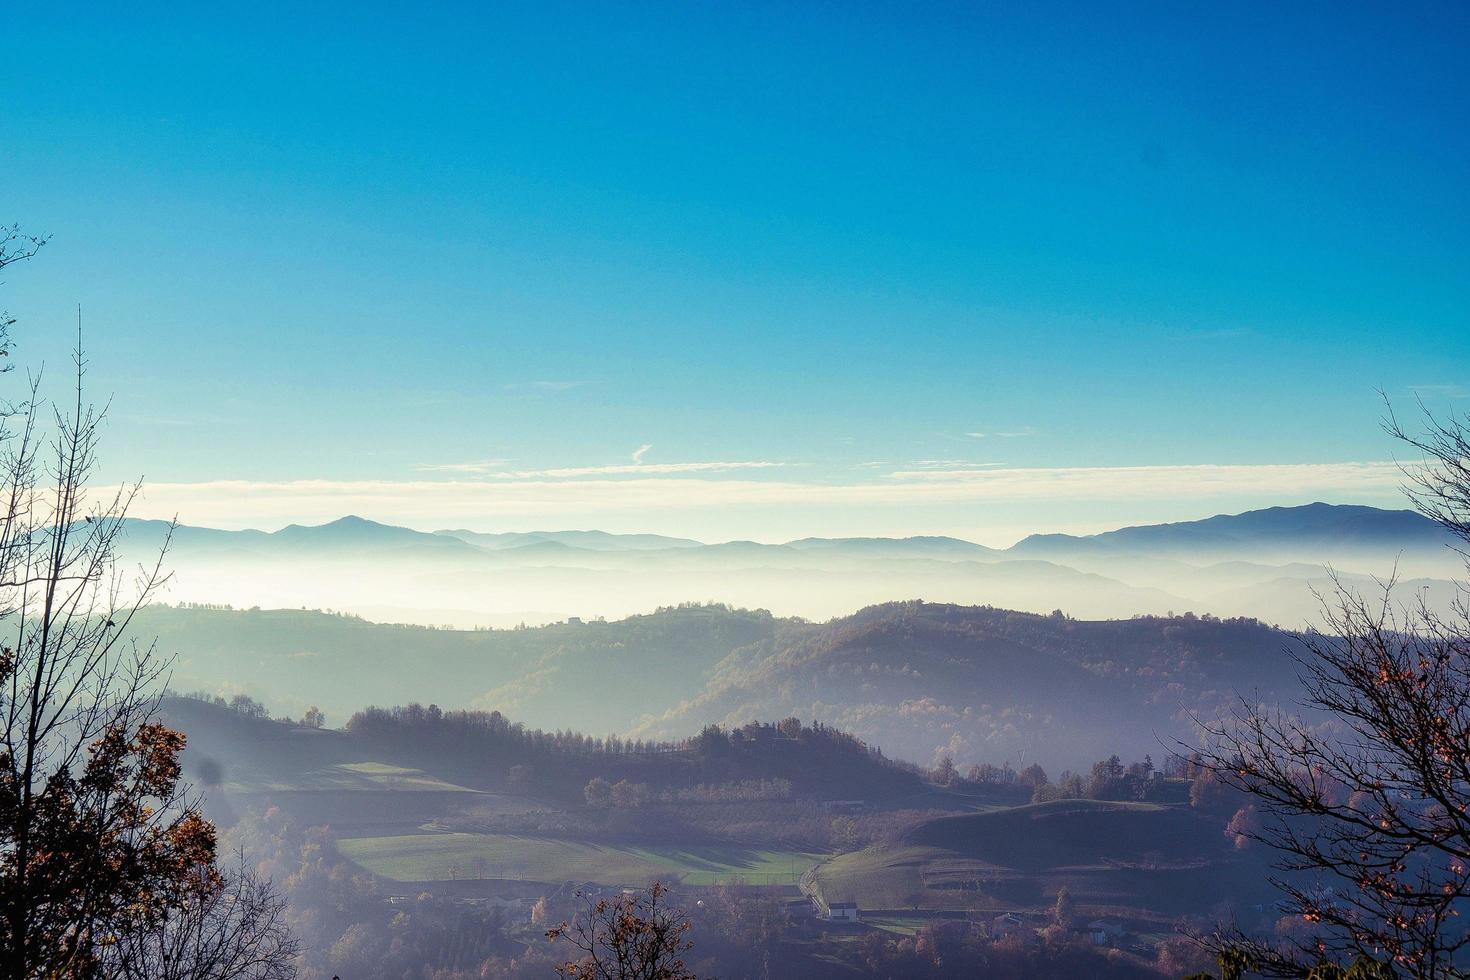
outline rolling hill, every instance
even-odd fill
[[[362,706],[424,703],[500,710],[540,727],[628,733],[638,737],[683,737],[703,726],[791,716],[837,725],[897,756],[928,764],[940,750],[969,761],[1038,760],[1049,766],[1084,766],[1103,750],[1143,756],[1190,732],[1190,714],[1211,715],[1231,703],[1237,691],[1282,691],[1295,684],[1293,666],[1285,654],[1292,636],[1250,620],[1220,621],[1191,617],[1088,621],[987,608],[913,602],[883,604],[823,625],[709,605],[665,610],[620,621],[560,624],[532,629],[461,631],[375,624],[351,617],[296,610],[149,609],[136,622],[141,633],[158,636],[161,652],[176,655],[174,689],[244,690],[294,717],[316,703],[337,723]]]
[[[916,826],[897,840],[839,856],[817,867],[810,884],[824,902],[853,901],[868,910],[959,909],[1045,913],[1066,886],[1080,915],[1154,919],[1167,924],[1170,916],[1200,910],[1202,895],[1251,903],[1272,899],[1260,854],[1233,850],[1218,822],[1181,807],[1070,799],[976,814],[937,817]]]
[[[1296,689],[1295,665],[1288,656],[1293,637],[1252,620],[1221,621],[1188,617],[1085,621],[988,608],[912,602],[881,605],[805,633],[792,633],[786,646],[730,658],[715,670],[703,693],[635,730],[654,735],[708,723],[729,723],[746,716],[794,715],[819,718],[854,732],[901,757],[928,764],[942,751],[959,758],[1078,766],[1090,763],[1101,747],[1138,757],[1163,751],[1192,732],[1193,718],[1210,718],[1234,704],[1238,691],[1288,695]]]

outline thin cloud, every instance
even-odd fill
[[[934,459],[932,460],[917,460],[907,464],[911,467],[928,470],[986,469],[1002,467],[1006,464],[999,462],[981,462],[959,459]]]
[[[642,455],[652,446],[643,446],[633,454],[635,462],[624,464],[515,470],[506,470],[509,459],[493,459],[451,463],[417,464],[413,468],[416,472],[479,475],[499,481],[552,480],[630,475],[651,476],[690,473],[711,473],[779,468],[789,464],[771,461],[707,461],[649,464],[640,462]]]
[[[375,481],[224,481],[150,484],[134,513],[138,516],[178,516],[186,523],[226,527],[277,526],[294,521],[323,522],[352,512],[412,525],[440,526],[449,514],[457,521],[503,522],[508,516],[565,521],[595,520],[606,514],[754,508],[767,515],[780,508],[809,509],[826,514],[836,508],[913,507],[955,504],[1054,501],[1092,505],[1094,501],[1227,501],[1251,498],[1300,501],[1394,495],[1403,478],[1402,470],[1393,462],[974,469],[897,471],[879,479],[842,484],[712,477],[723,470],[775,467],[781,464],[716,462],[528,471],[507,479]]]
[[[1402,483],[1402,469],[1392,462],[1346,462],[1321,464],[1198,464],[1155,466],[1106,467],[910,469],[888,473],[889,480],[939,493],[944,486],[961,487],[976,498],[1002,499],[1009,498],[1152,498],[1178,496],[1222,496],[1234,494],[1295,494],[1332,491],[1393,490]]]
[[[632,453],[631,457],[633,464],[642,464],[644,456],[653,448],[652,444],[644,444]]]
[[[615,464],[599,466],[571,467],[500,472],[489,474],[499,479],[514,480],[558,479],[577,479],[589,477],[632,475],[649,476],[694,473],[708,473],[779,468],[788,464],[771,461],[716,461],[648,464],[636,462],[629,464]],[[635,459],[651,447],[645,447],[635,454]]]
[[[430,473],[435,472],[469,474],[483,474],[503,469],[512,460],[501,458],[457,463],[427,464],[417,464],[412,468],[418,472]]]

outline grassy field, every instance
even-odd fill
[[[754,849],[728,845],[629,845],[494,834],[443,833],[387,837],[352,838],[338,841],[338,850],[370,872],[399,881],[424,881],[457,878],[514,878],[550,882],[585,880],[612,885],[640,885],[655,877],[676,875],[692,885],[742,880],[754,884],[793,884],[802,873],[828,855],[792,851]]]
[[[983,909],[1041,910],[1049,907],[1064,884],[1076,903],[1095,915],[1132,910],[1174,914],[1195,910],[1204,895],[1244,895],[1265,876],[1246,856],[1233,852],[1220,830],[1185,810],[1145,805],[1062,800],[973,815],[938,818],[917,826],[897,842],[837,856],[817,868],[814,885],[825,901],[854,901],[865,908],[944,910]]]
[[[922,823],[905,834],[903,843],[941,848],[988,865],[1031,872],[1062,868],[1145,862],[1151,865],[1189,863],[1224,846],[1220,831],[1186,809],[1149,804],[1085,800],[1066,800],[1018,806],[981,813],[942,817]]]
[[[371,761],[362,761],[327,765],[309,769],[272,771],[269,775],[248,771],[233,774],[223,787],[227,791],[237,793],[253,793],[275,791],[387,791],[402,792],[473,793],[472,789],[452,783],[418,769]]]
[[[887,932],[908,936],[914,935],[918,930],[932,920],[926,917],[908,916],[886,916],[868,917],[864,916],[863,922],[868,925]]]

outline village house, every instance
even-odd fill
[[[1094,945],[1101,946],[1116,946],[1127,933],[1121,922],[1115,919],[1099,919],[1089,923],[1084,927],[1083,931]]]
[[[1024,920],[1018,915],[1012,912],[1008,912],[991,919],[988,931],[991,939],[999,939],[1024,927]]]

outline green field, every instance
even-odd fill
[[[370,872],[402,882],[474,878],[511,878],[549,882],[586,880],[611,885],[641,885],[656,877],[676,875],[689,884],[743,881],[754,884],[794,884],[801,873],[829,856],[824,854],[778,850],[753,849],[730,845],[628,845],[497,834],[442,833],[338,840],[338,850]]]
[[[866,916],[862,919],[865,924],[878,929],[900,935],[911,936],[932,920],[925,917],[901,916],[884,916],[870,917]]]
[[[1249,883],[1265,875],[1246,856],[1232,850],[1218,828],[1186,809],[1093,801],[1060,801],[977,814],[935,818],[909,830],[900,840],[837,856],[818,867],[813,885],[825,901],[855,901],[863,908],[946,910],[985,909],[1041,910],[1050,906],[1062,885],[1069,889],[1075,902],[1096,915],[1132,910],[1180,913],[1197,905],[1199,896],[1227,886],[1235,893],[1250,894]]]
[[[422,770],[372,761],[361,761],[328,765],[296,771],[278,769],[267,776],[252,779],[250,773],[238,774],[224,785],[227,791],[239,793],[278,791],[383,791],[406,792],[471,793],[476,791],[441,779]]]

